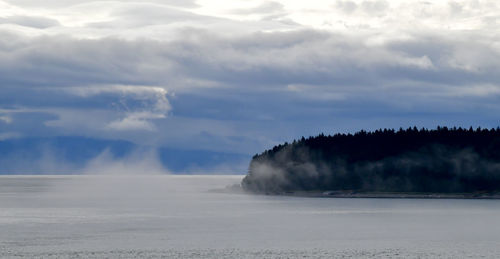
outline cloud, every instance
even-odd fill
[[[108,122],[102,128],[108,130],[114,130],[125,131],[129,130],[136,131],[155,131],[156,127],[151,122],[151,120],[162,119],[166,117],[171,108],[167,96],[167,91],[162,88],[155,87],[127,86],[119,86],[113,85],[111,86],[83,87],[79,87],[64,89],[70,93],[85,98],[95,98],[99,95],[110,95],[111,99],[108,108],[113,110],[116,118]],[[59,120],[51,122],[53,126],[56,122],[63,127],[64,117],[60,116]],[[70,121],[68,124],[75,124]]]
[[[12,124],[20,120],[15,118],[23,114],[53,114],[54,116],[42,122],[44,127],[54,128],[75,134],[89,133],[103,131],[153,131],[157,129],[150,121],[165,118],[171,109],[167,96],[167,91],[162,88],[141,86],[102,85],[98,86],[76,87],[60,87],[37,89],[39,104],[29,102],[34,96],[24,99],[24,106],[33,106],[29,108],[13,108],[0,111],[3,116],[5,123]],[[32,123],[40,123],[40,120],[33,120]],[[25,132],[29,135],[34,132]]]
[[[347,13],[351,13],[357,9],[358,7],[358,6],[355,2],[347,0],[339,0],[335,2],[335,7],[340,9],[344,12]]]
[[[1,47],[4,58],[0,68],[5,84],[0,88],[2,105],[35,109],[58,116],[44,124],[49,127],[56,127],[67,132],[79,132],[79,127],[107,137],[103,131],[158,131],[160,123],[169,116],[187,116],[199,119],[197,123],[220,123],[231,129],[207,130],[218,139],[221,135],[230,143],[229,138],[238,135],[248,137],[256,132],[238,120],[249,120],[251,127],[264,129],[268,127],[256,125],[262,116],[272,118],[289,127],[298,127],[288,122],[294,113],[301,121],[335,114],[339,121],[345,113],[355,117],[363,116],[368,111],[377,111],[380,116],[393,116],[395,109],[405,112],[439,110],[463,110],[474,105],[493,111],[488,105],[496,103],[495,92],[500,80],[495,70],[500,60],[498,50],[489,45],[492,36],[484,36],[474,32],[439,35],[432,33],[416,33],[394,38],[369,33],[362,36],[311,30],[251,34],[231,37],[210,34],[206,31],[189,30],[181,32],[185,37],[171,41],[139,40],[134,41],[112,38],[85,40],[59,36],[27,38],[11,35],[13,42],[22,42],[15,46],[4,43]],[[489,99],[476,100],[485,91],[483,86],[489,86]],[[205,126],[197,126],[201,129],[186,138],[196,138]],[[457,93],[468,101],[457,103]],[[173,95],[174,105],[168,98],[166,88]],[[172,138],[163,134],[159,138],[166,142]],[[184,120],[176,119],[169,123],[179,123]],[[235,134],[234,127],[242,131]],[[271,134],[266,130],[258,134]]]
[[[284,10],[284,5],[278,2],[270,1],[265,1],[256,6],[249,8],[245,8],[241,9],[231,10],[230,13],[243,15],[262,14],[269,14],[279,12],[283,12]]]
[[[8,116],[0,116],[0,121],[4,123],[8,124],[12,123],[12,118]]]
[[[112,107],[123,113],[122,118],[109,122],[105,127],[106,129],[117,130],[138,130],[155,131],[156,127],[149,120],[165,118],[170,109],[170,104],[167,99],[167,92],[164,88],[154,87],[126,86],[109,86],[107,87],[92,87],[82,88],[80,87],[68,89],[72,92],[84,97],[94,96],[101,94],[119,94],[120,96],[117,102],[112,103]]]
[[[381,35],[377,32],[358,35],[325,32],[313,30],[300,30],[288,32],[252,33],[243,36],[225,37],[212,34],[207,30],[178,30],[178,37],[164,41],[146,40],[128,41],[112,38],[93,40],[81,40],[58,36],[30,39],[13,39],[25,43],[18,47],[9,46],[4,55],[9,67],[4,67],[2,77],[13,84],[63,85],[94,84],[160,85],[168,89],[186,91],[194,86],[184,83],[185,79],[201,82],[209,82],[213,85],[224,86],[240,84],[278,85],[303,84],[368,84],[379,84],[381,80],[393,82],[398,73],[403,80],[408,79],[412,81],[440,80],[456,72],[461,80],[465,77],[486,78],[484,67],[493,68],[496,64],[497,51],[487,45],[494,39],[474,32],[460,33],[437,36],[432,32],[405,33],[406,40],[390,35]],[[420,43],[426,46],[418,53],[412,53],[412,48]],[[374,8],[382,4],[378,2],[366,2]],[[468,53],[465,49],[477,49],[477,53]],[[20,77],[20,73],[32,75],[27,78]],[[149,7],[145,13],[151,13]],[[440,46],[441,52],[434,46]],[[363,74],[362,78],[355,74]],[[470,39],[477,36],[476,40]]]
[[[464,125],[497,125],[500,78],[497,72],[500,62],[500,51],[495,18],[499,12],[498,4],[493,1],[460,1],[461,11],[452,13],[448,2],[393,1],[344,1],[308,2],[261,1],[252,3],[236,1],[222,8],[204,1],[184,5],[178,2],[149,1],[145,2],[59,1],[0,1],[7,17],[41,17],[58,21],[59,25],[46,28],[43,21],[33,23],[44,30],[8,24],[0,25],[0,108],[9,111],[1,113],[0,130],[4,132],[19,132],[22,136],[41,135],[82,135],[103,138],[124,138],[135,142],[230,150],[243,149],[250,153],[284,140],[321,131],[354,130],[379,126],[434,126],[443,122]]]
[[[156,114],[148,112],[133,112],[131,113],[127,113],[123,119],[118,120],[110,122],[106,127],[113,130],[140,130],[155,131],[156,129],[154,125],[147,120],[154,119],[158,119],[165,118],[165,116],[161,114]]]
[[[35,7],[36,8],[62,8],[67,7],[89,3],[90,1],[80,0],[68,0],[62,1],[54,0],[50,0],[42,2],[34,0],[3,0],[10,4],[15,5],[20,7],[29,8]],[[154,1],[149,0],[148,2],[158,3],[159,4],[176,6],[187,7],[196,7],[195,1],[187,0],[152,0]],[[134,3],[137,1],[131,0],[121,0],[120,2],[124,4],[129,3]],[[106,2],[104,1],[95,0],[90,2]]]
[[[109,94],[118,96],[117,100],[111,103],[111,107],[122,114],[120,119],[114,120],[108,123],[104,128],[114,130],[138,130],[155,131],[156,129],[150,120],[165,118],[171,107],[169,102],[166,96],[167,92],[165,89],[157,87],[111,85],[110,86],[76,87],[64,89],[61,90],[86,98],[91,98],[97,95]]]
[[[0,24],[14,24],[27,27],[31,27],[39,29],[43,29],[52,27],[57,26],[61,25],[60,24],[57,20],[49,18],[44,17],[28,16],[9,16],[5,18],[0,18]]]
[[[196,14],[189,11],[167,5],[155,3],[132,3],[126,4],[114,3],[107,3],[111,7],[107,17],[104,21],[90,21],[86,23],[86,27],[97,29],[124,29],[128,30],[140,28],[144,28],[150,26],[160,26],[166,29],[171,25],[197,26],[202,22],[209,23],[215,23],[220,22],[220,19],[213,17]],[[102,6],[102,4],[100,4],[95,7]]]
[[[388,9],[389,5],[387,1],[383,0],[377,0],[375,1],[364,1],[361,3],[361,7],[365,10],[364,11],[370,14],[377,15],[382,13]]]

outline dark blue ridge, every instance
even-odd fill
[[[73,174],[84,168],[87,163],[106,150],[112,159],[123,159],[130,155],[137,150],[150,148],[150,147],[138,145],[129,141],[119,140],[100,139],[76,136],[57,136],[59,137],[37,138],[30,137],[26,138],[11,139],[0,141],[0,174],[60,174],[64,173]],[[250,160],[250,156],[246,154],[229,153],[206,150],[193,150],[164,147],[155,148],[159,159],[162,165],[173,173],[193,172],[193,170],[199,170],[199,173],[207,172],[221,165],[230,164],[241,164],[246,163]],[[57,162],[62,164],[69,165],[70,168],[53,169],[48,171],[34,165],[38,161],[42,160],[48,155]],[[223,173],[244,173],[244,169],[240,172],[220,172]]]

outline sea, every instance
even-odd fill
[[[225,188],[240,183],[242,176],[220,175],[203,176],[157,175],[81,175],[77,176],[0,176],[0,258],[500,258],[500,200],[420,199],[307,198],[245,194]]]

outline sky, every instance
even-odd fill
[[[162,0],[137,1],[27,0],[0,0],[0,140],[34,137],[75,136],[103,139],[121,139],[144,145],[254,154],[281,142],[321,133],[354,132],[361,129],[451,126],[496,127],[500,125],[500,3],[490,0],[438,1],[338,0],[334,1]]]

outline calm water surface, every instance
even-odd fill
[[[239,182],[242,176],[0,176],[0,257],[87,258],[117,257],[222,258],[374,258],[410,258],[435,257],[448,258],[479,257],[500,258],[500,200],[345,199],[307,198],[260,196],[211,191]]]

